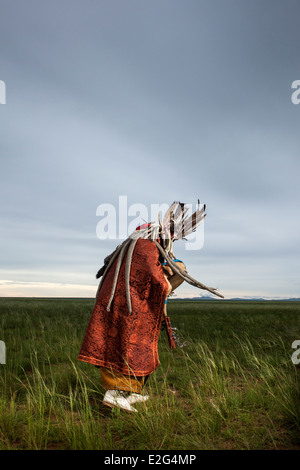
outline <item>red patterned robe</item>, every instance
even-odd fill
[[[159,251],[153,242],[147,239],[139,239],[135,246],[132,261],[130,279],[130,289],[132,305],[132,315],[128,313],[125,291],[125,256],[119,273],[118,280],[113,302],[109,313],[106,309],[110,297],[117,258],[105,278],[100,291],[97,296],[96,302],[82,344],[78,359],[95,365],[115,370],[126,375],[134,375],[138,377],[147,376],[159,366],[158,347],[158,340],[163,314],[165,300],[167,296],[169,287],[164,275],[159,258]]]

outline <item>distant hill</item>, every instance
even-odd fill
[[[217,298],[208,296],[204,296],[200,297],[184,298],[174,297],[170,297],[169,301],[170,300],[179,301],[204,301],[211,300],[215,301],[216,300],[220,301],[220,300],[241,301],[300,301],[300,298],[277,298],[251,297],[241,297],[222,299]]]

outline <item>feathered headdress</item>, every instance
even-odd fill
[[[173,242],[176,240],[182,239],[194,232],[206,215],[205,212],[206,205],[200,205],[200,201],[198,200],[197,210],[189,216],[189,209],[186,204],[175,201],[169,208],[162,219],[161,213],[158,214],[158,223],[153,222],[141,225],[129,236],[133,239],[138,238],[147,238],[153,240],[158,240],[166,253],[173,259],[175,258],[173,251]]]
[[[117,257],[118,257],[111,294],[108,304],[107,309],[109,311],[113,299],[122,262],[127,252],[125,271],[125,275],[126,297],[129,313],[132,311],[130,293],[130,286],[129,282],[132,257],[136,242],[139,238],[150,239],[155,243],[161,255],[165,260],[167,265],[187,282],[192,285],[201,289],[207,290],[215,295],[223,298],[216,288],[208,287],[194,279],[186,272],[181,269],[174,261],[173,244],[175,240],[183,239],[190,234],[194,232],[206,215],[205,212],[206,205],[200,206],[199,199],[196,211],[190,215],[188,213],[189,210],[186,204],[175,201],[169,208],[162,219],[161,212],[158,216],[158,223],[152,222],[141,225],[121,244],[120,244],[112,254],[105,258],[104,265],[97,273],[96,278],[102,277],[98,290],[100,292],[102,284],[107,273]]]

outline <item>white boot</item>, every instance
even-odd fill
[[[138,412],[135,408],[131,406],[131,404],[126,396],[126,392],[121,391],[117,390],[107,390],[103,399],[103,405],[105,405],[111,407],[118,407],[126,411],[133,412]]]
[[[148,400],[149,398],[149,396],[137,394],[138,393],[132,393],[127,397],[127,401],[131,404],[132,404],[140,402],[144,402]]]

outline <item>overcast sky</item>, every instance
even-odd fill
[[[237,296],[300,297],[299,279],[300,263],[299,232],[300,106],[292,103],[292,82],[300,79],[300,5],[298,0],[95,0],[9,1],[1,0],[0,5],[0,79],[6,84],[6,104],[0,104],[0,180],[1,212],[0,243],[1,249],[0,296],[61,296],[94,297],[98,283],[94,276],[105,258],[121,240],[100,240],[96,234],[98,205],[112,203],[118,212],[119,196],[127,196],[128,206],[139,203],[150,209],[151,204],[171,204],[175,199],[194,205],[198,199],[207,205],[203,249],[188,252],[184,241],[175,242],[175,254],[186,263],[189,273],[203,283],[217,288],[228,298]],[[184,283],[177,291],[177,296],[197,296],[205,293]]]

